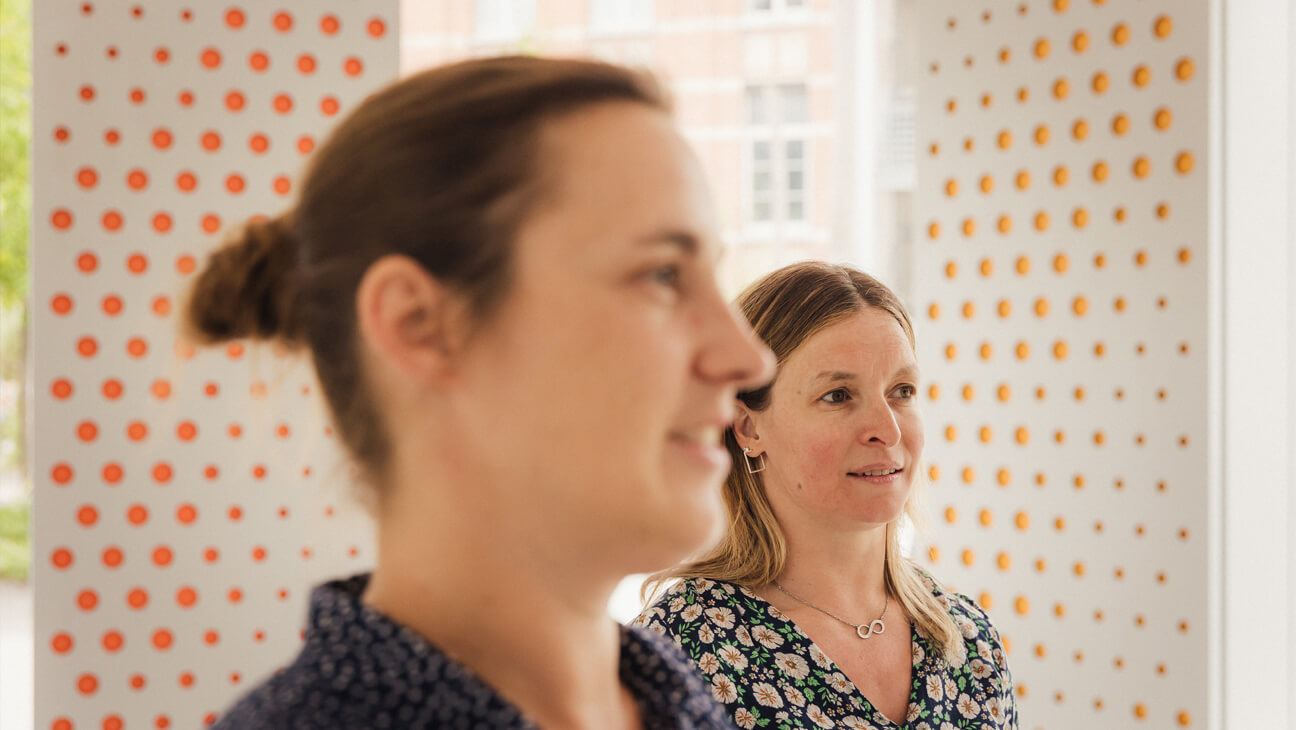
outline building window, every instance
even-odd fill
[[[534,30],[536,18],[536,0],[476,0],[474,40],[480,43],[513,43],[519,41]]]
[[[589,25],[592,33],[647,33],[652,30],[654,18],[654,0],[590,0],[589,9]]]
[[[806,4],[804,0],[748,0],[748,10],[754,12],[774,12],[802,10],[806,8]]]
[[[747,164],[748,222],[755,224],[786,222],[805,222],[807,218],[807,127],[808,117],[807,90],[805,84],[749,85],[745,93],[748,125]]]

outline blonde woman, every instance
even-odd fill
[[[1017,708],[1000,638],[986,613],[967,597],[950,592],[900,554],[897,531],[901,517],[912,508],[924,441],[917,396],[919,379],[912,326],[903,305],[887,287],[866,274],[841,266],[805,262],[777,270],[750,287],[739,299],[739,306],[778,360],[774,383],[739,393],[738,416],[725,438],[734,466],[723,490],[731,522],[719,545],[698,560],[652,578],[648,590],[680,578],[634,622],[669,635],[688,654],[739,727],[877,729],[1015,728]]]

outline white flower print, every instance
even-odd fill
[[[752,637],[763,646],[768,649],[772,649],[777,648],[783,645],[784,640],[778,633],[767,627],[757,625],[752,631]]]
[[[987,661],[993,661],[994,659],[990,645],[986,642],[982,640],[977,640],[976,642],[977,652],[979,656]]]
[[[919,716],[920,708],[918,705],[910,704],[907,712],[906,723],[911,723]]]
[[[678,612],[685,607],[686,599],[682,596],[678,596],[671,600],[669,607],[670,612]]]
[[[849,693],[853,688],[853,684],[840,672],[834,672],[826,677],[826,681],[831,688],[840,693],[845,694]]]
[[[728,597],[720,588],[716,588],[711,591],[711,595],[713,599],[719,601],[726,601]]]
[[[927,677],[926,684],[926,693],[931,699],[937,702],[943,700],[945,696],[944,689],[944,683],[939,675],[932,674]]]
[[[911,643],[911,654],[913,666],[917,666],[922,664],[926,657],[924,649],[916,641]]]
[[[970,669],[973,676],[977,679],[984,679],[991,675],[991,671],[990,666],[979,658],[973,660],[970,664]]]
[[[812,703],[807,709],[807,716],[817,725],[822,728],[832,728],[835,722],[825,714],[821,708]]]
[[[946,676],[944,679],[945,691],[946,696],[952,700],[958,696],[959,692],[956,682],[950,677]]]
[[[963,717],[970,719],[977,717],[980,712],[980,707],[968,694],[963,694],[958,697],[957,706],[958,710]]]
[[[1001,723],[1004,719],[1004,712],[999,698],[989,698],[985,704],[985,710],[988,717],[997,723]]]
[[[977,629],[974,623],[969,619],[963,616],[955,616],[954,620],[962,635],[966,639],[974,639],[977,635]]]
[[[941,724],[940,730],[956,730],[955,726],[951,722],[946,721]]]
[[[654,620],[649,627],[649,630],[659,635],[665,636],[667,632],[666,626],[659,621]]]
[[[700,594],[710,590],[715,585],[714,581],[707,579],[699,579],[696,584],[696,591]]]
[[[787,711],[783,711],[776,713],[775,718],[776,722],[782,723],[786,723],[789,719],[789,715]]]
[[[705,612],[708,618],[717,626],[722,629],[732,629],[735,625],[735,617],[734,613],[731,609],[724,607],[715,607],[706,610]]]
[[[839,723],[844,725],[851,730],[870,730],[869,724],[863,719],[853,715],[841,719]]]
[[[1003,667],[1005,666],[1004,654],[1000,648],[996,647],[992,653],[993,659],[996,666]]]
[[[721,659],[728,663],[736,669],[741,670],[745,669],[748,665],[748,661],[745,655],[736,647],[731,644],[726,644],[718,650]]]
[[[799,707],[804,707],[806,703],[804,695],[795,687],[783,685],[784,695],[790,703]]]
[[[810,655],[815,664],[822,668],[826,668],[830,667],[832,663],[829,657],[816,645],[812,645],[810,648]]]
[[[709,644],[715,640],[715,634],[709,625],[703,624],[698,631],[698,639],[704,643]]]
[[[745,646],[750,647],[754,645],[750,631],[744,626],[739,626],[735,631],[735,635],[739,642]]]
[[[809,675],[810,669],[808,663],[802,658],[796,654],[784,653],[776,653],[774,657],[776,665],[787,675],[799,680],[804,679]]]
[[[632,626],[641,628],[647,626],[650,620],[650,616],[647,613],[638,615],[632,623]]]
[[[695,603],[687,606],[680,614],[682,619],[689,622],[694,621],[702,615],[703,609],[701,605]]]
[[[752,686],[752,694],[758,704],[776,709],[781,708],[784,704],[782,697],[776,688],[769,684],[761,682]]]
[[[750,730],[756,726],[757,718],[751,711],[744,707],[739,707],[734,714],[734,721],[737,726],[746,730]]]
[[[719,702],[726,704],[734,702],[737,698],[737,690],[733,682],[727,677],[721,674],[717,674],[712,679],[712,684],[711,688],[713,697]]]
[[[930,724],[925,721],[916,724],[915,730],[931,730]]]
[[[713,674],[720,669],[720,662],[714,654],[708,652],[702,655],[697,661],[698,668],[708,675]]]

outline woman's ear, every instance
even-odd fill
[[[755,414],[739,399],[736,406],[736,414],[733,423],[733,429],[737,443],[750,458],[755,458],[764,452],[756,422]]]
[[[464,307],[458,296],[411,258],[399,255],[387,255],[372,263],[364,274],[356,293],[356,313],[358,330],[370,350],[392,368],[413,380],[430,383],[453,377],[457,354],[465,337]]]

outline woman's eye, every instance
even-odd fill
[[[917,389],[915,386],[906,384],[898,387],[893,391],[897,397],[907,401],[917,396]]]
[[[840,403],[844,402],[848,399],[849,395],[845,389],[836,389],[823,395],[820,400],[829,403]]]
[[[680,285],[681,271],[679,266],[673,264],[654,269],[650,274],[650,278],[654,282],[673,289],[677,289]]]

